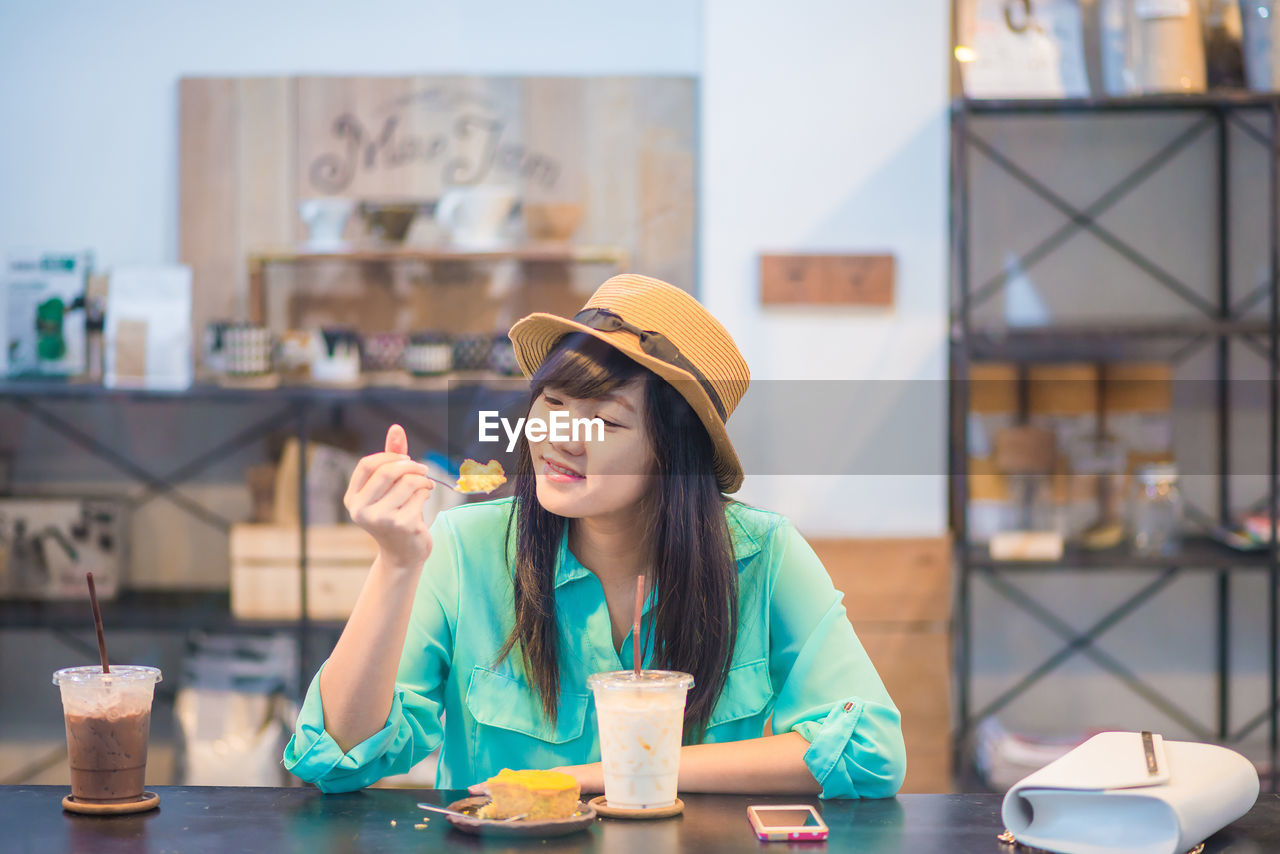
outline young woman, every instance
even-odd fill
[[[592,673],[627,669],[639,641],[646,667],[689,672],[696,679],[688,697],[679,779],[682,792],[819,793],[824,797],[886,797],[897,793],[906,768],[899,714],[853,630],[827,572],[786,518],[727,499],[744,477],[724,424],[747,388],[748,369],[728,332],[688,294],[656,279],[624,274],[605,282],[574,320],[534,313],[509,332],[522,368],[531,378],[530,416],[548,420],[553,411],[604,421],[604,431],[570,441],[520,441],[512,498],[463,505],[440,514],[428,532],[421,508],[432,487],[397,425],[388,431],[386,451],[360,461],[344,501],[355,522],[371,532],[380,549],[344,632],[310,687],[284,761],[288,769],[326,791],[348,791],[405,771],[443,743],[436,780],[441,788],[465,788],[504,768],[553,768],[573,774],[587,793],[603,791],[596,717],[586,678]],[[641,638],[631,636],[638,577],[647,577]]]

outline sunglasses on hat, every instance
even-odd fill
[[[719,415],[722,422],[726,420],[727,414],[718,394],[709,381],[695,365],[682,355],[674,343],[660,332],[642,329],[626,321],[616,313],[604,308],[587,308],[572,317],[575,322],[596,330],[606,332],[624,331],[637,336],[641,352],[688,372],[700,383]]]

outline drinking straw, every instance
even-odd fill
[[[104,675],[110,673],[101,615],[92,572],[86,573],[91,603],[102,667]]]
[[[645,577],[642,573],[637,580],[637,585],[633,634],[633,652],[634,674],[637,679],[641,676],[642,653],[641,626],[641,619],[644,600],[644,587]]]

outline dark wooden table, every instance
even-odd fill
[[[455,831],[443,816],[433,816],[425,829],[414,829],[426,814],[414,806],[419,800],[445,805],[466,793],[425,790],[370,790],[340,795],[324,795],[312,788],[153,787],[161,796],[161,808],[141,815],[98,818],[65,813],[60,804],[65,788],[0,786],[0,851],[24,854],[248,854],[346,854],[350,852],[445,852],[480,849],[519,852],[607,852],[611,854],[664,854],[668,852],[752,852],[756,854],[825,850],[871,854],[897,852],[1010,854],[1011,849],[998,842],[1000,795],[907,795],[880,801],[826,801],[759,796],[685,795],[686,809],[682,817],[645,822],[598,820],[589,830],[549,841],[482,839]],[[761,843],[751,833],[744,810],[749,803],[817,803],[831,830],[828,843]],[[1246,817],[1213,836],[1205,853],[1264,854],[1280,850],[1280,795],[1265,794]]]

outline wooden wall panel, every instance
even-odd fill
[[[202,329],[207,319],[232,316],[235,309],[236,282],[244,265],[238,244],[239,222],[239,107],[236,82],[229,79],[207,80],[184,79],[179,84],[180,260],[193,268],[193,343],[202,341]]]
[[[633,248],[633,270],[638,273],[647,270],[646,259],[638,255],[641,230],[638,203],[640,176],[637,166],[640,143],[635,101],[635,85],[626,78],[597,78],[586,82],[585,109],[590,126],[589,143],[584,162],[586,204],[589,216],[582,229],[582,239],[595,244],[616,243]]]
[[[845,593],[844,604],[860,640],[901,713],[908,764],[904,793],[943,792],[952,790],[951,743],[951,646],[950,642],[952,570],[949,537],[919,538],[814,539],[811,544],[832,578],[834,586]]]
[[[945,623],[951,619],[952,577],[949,537],[931,538],[872,538],[816,540],[811,544],[839,589],[846,591],[845,606],[855,626],[867,622],[918,623]]]
[[[696,82],[689,80],[647,79],[635,82],[638,129],[640,133],[638,200],[640,231],[636,253],[637,263],[656,277],[692,288],[692,280],[682,281],[695,264],[695,242],[683,238],[696,232],[696,206],[674,203],[676,199],[696,198],[696,128],[677,120],[678,116],[694,114],[696,110]]]
[[[246,78],[237,81],[237,96],[240,103],[238,129],[239,168],[237,185],[239,214],[235,239],[239,256],[262,246],[291,245],[303,236],[296,210],[296,82],[287,78]],[[245,317],[248,313],[247,265],[239,263],[236,267],[234,316]],[[292,271],[280,270],[279,275],[290,276]]]

